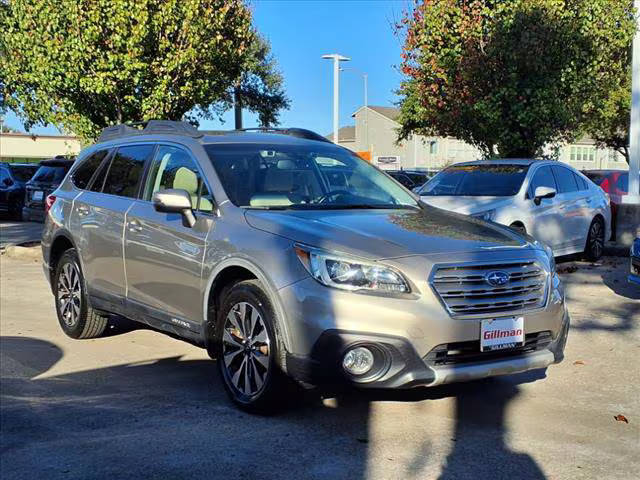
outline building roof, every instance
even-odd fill
[[[367,107],[377,112],[393,121],[396,121],[400,114],[400,110],[394,107],[374,106]]]
[[[338,134],[338,142],[344,142],[355,141],[356,137],[355,126],[344,126],[339,129]],[[329,133],[331,134],[326,135],[326,138],[333,141],[333,133]]]

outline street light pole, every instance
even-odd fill
[[[356,68],[351,67],[347,68],[342,68],[341,71],[353,71],[363,76],[364,88],[364,97],[365,119],[365,138],[364,145],[366,151],[369,151],[369,143],[368,128],[369,124],[368,119],[368,74]]]
[[[321,56],[324,59],[333,59],[333,80],[334,84],[333,93],[333,137],[334,143],[338,144],[339,116],[339,61],[348,61],[351,59],[338,54],[329,54]]]
[[[623,203],[633,203],[640,204],[640,23],[637,16],[636,19],[638,25],[633,42],[632,65],[632,98],[629,135],[630,139],[630,154],[628,196],[622,198]],[[640,15],[640,0],[634,0],[634,4],[636,16]]]

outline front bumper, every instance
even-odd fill
[[[330,330],[323,333],[309,356],[287,354],[287,370],[290,376],[300,381],[316,385],[337,384],[349,384],[365,388],[405,389],[421,386],[433,386],[521,372],[544,368],[563,360],[570,322],[569,312],[565,311],[561,328],[555,338],[548,332],[530,335],[534,337],[539,334],[541,344],[518,349],[495,352],[477,353],[458,362],[443,364],[435,361],[434,350],[421,358],[408,340],[400,337],[367,334],[336,330]],[[341,361],[345,352],[356,346],[365,346],[376,349],[384,354],[382,359],[376,358],[372,372],[361,379],[351,376],[342,370]]]

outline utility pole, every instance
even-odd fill
[[[338,54],[329,54],[321,56],[324,59],[333,59],[333,135],[333,139],[334,143],[338,144],[339,116],[339,62],[344,61],[348,61],[351,59]]]

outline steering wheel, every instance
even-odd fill
[[[344,194],[351,195],[351,192],[350,192],[346,190],[336,190],[327,193],[320,196],[316,202],[317,204],[323,203],[330,198],[331,198],[338,195]]]

